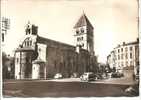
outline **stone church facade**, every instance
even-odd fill
[[[22,42],[16,50],[15,53],[15,79],[42,79],[53,78],[53,77],[56,73],[60,73],[65,77],[70,77],[73,73],[77,73],[78,75],[79,76],[85,72],[96,72],[97,70],[97,60],[94,51],[93,29],[94,29],[92,25],[84,13],[82,15],[74,27],[75,35],[74,33],[75,42],[75,46],[71,45],[45,38],[38,35],[38,27],[29,23],[27,25],[25,32],[26,34]]]

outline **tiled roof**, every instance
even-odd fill
[[[37,43],[41,43],[46,44],[51,47],[61,47],[62,51],[64,48],[64,50],[75,51],[75,48],[77,48],[73,45],[68,44],[60,42],[61,41],[57,41],[46,38],[39,36],[37,38]],[[83,49],[81,49],[81,52],[87,52],[87,50]]]
[[[93,28],[92,24],[90,22],[85,14],[83,14],[75,25],[74,28],[77,28],[83,26],[89,26]]]
[[[58,41],[57,41],[43,37],[39,36],[38,35],[37,40],[40,44],[41,43],[47,44],[51,44],[54,45],[52,44],[56,45],[55,44],[59,46],[60,44],[60,46],[64,46],[68,47],[72,49],[75,49],[75,46],[65,43]]]
[[[16,52],[23,51],[34,51],[34,49],[29,47],[25,47],[21,48],[18,48],[17,47]]]

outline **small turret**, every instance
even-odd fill
[[[27,25],[26,26],[26,30],[25,28],[26,35],[37,35],[38,31],[38,27],[33,24],[31,25],[29,21]]]

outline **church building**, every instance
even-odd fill
[[[83,13],[82,15],[76,24],[75,24],[74,28],[75,34],[74,32],[75,44],[71,45],[53,40],[43,37],[39,36],[38,33],[38,27],[29,23],[27,24],[25,32],[26,33],[22,42],[19,46],[15,51],[15,79],[42,79],[53,78],[56,73],[60,73],[62,74],[64,78],[70,77],[73,73],[77,73],[78,75],[79,76],[85,72],[96,72],[97,66],[97,61],[94,50],[94,40],[93,29],[94,29],[92,25],[85,14]]]

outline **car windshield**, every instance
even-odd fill
[[[89,77],[91,77],[96,76],[94,74],[90,74]]]
[[[86,75],[87,75],[87,73],[83,74]]]
[[[59,73],[55,74],[58,75],[62,75]]]

